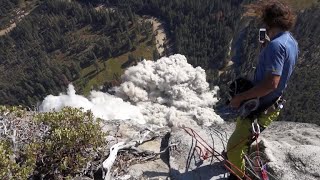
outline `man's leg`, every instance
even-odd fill
[[[263,127],[264,129],[268,127],[271,123],[277,119],[280,114],[280,110],[273,110],[275,111],[266,114],[262,114],[258,117],[258,121],[259,125]]]
[[[249,119],[245,119],[237,118],[236,128],[235,130],[229,139],[227,145],[227,152],[228,160],[233,164],[238,167],[241,171],[240,173],[236,168],[232,167],[230,168],[240,177],[242,177],[245,170],[245,162],[243,157],[248,150],[248,146],[249,138],[251,134],[250,130],[251,126],[251,120]]]
[[[251,127],[251,120],[249,119],[244,119],[238,118],[237,121],[235,130],[229,139],[227,146],[227,152],[228,160],[242,171],[240,172],[235,168],[231,168],[239,177],[243,176],[242,172],[246,171],[245,170],[245,165],[244,154],[248,152],[249,144],[249,140],[251,133],[250,129]],[[277,119],[280,113],[280,110],[274,110],[276,111],[265,114],[261,114],[258,118],[258,122],[264,129],[268,126],[275,120]]]

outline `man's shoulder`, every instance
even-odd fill
[[[280,36],[272,40],[270,43],[272,47],[285,48],[287,44],[291,44],[293,43],[297,45],[297,42],[290,32],[286,32],[284,33]]]
[[[267,45],[268,52],[273,53],[276,51],[280,51],[285,49],[285,43],[277,38],[278,39],[275,39],[269,42],[268,47]]]
[[[283,44],[281,40],[277,39],[275,39],[269,42],[269,44],[270,47],[279,47],[283,45],[281,44]]]

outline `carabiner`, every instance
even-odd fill
[[[252,124],[252,131],[254,134],[255,135],[259,135],[261,133],[259,124],[258,123],[256,118]]]

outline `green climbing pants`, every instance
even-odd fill
[[[242,118],[237,118],[236,126],[235,130],[229,139],[227,145],[227,152],[228,160],[233,164],[239,168],[242,172],[240,172],[235,168],[231,167],[232,170],[240,177],[242,177],[245,170],[245,164],[244,155],[248,152],[249,144],[250,146],[249,141],[251,137],[251,133],[250,129],[252,128],[252,122],[250,119]],[[262,114],[258,116],[258,121],[259,125],[265,128],[271,124],[278,117],[280,113],[280,110],[276,110],[274,111],[266,114],[262,113]]]

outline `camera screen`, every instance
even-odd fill
[[[264,41],[266,37],[265,38],[266,32],[267,31],[261,31],[260,29],[260,36],[259,34],[260,40],[260,41]]]

